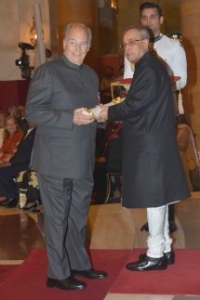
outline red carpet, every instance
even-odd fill
[[[130,250],[91,250],[90,255],[95,268],[108,271],[109,277],[103,280],[93,280],[83,279],[89,285],[84,291],[63,291],[56,289],[46,288],[46,276],[47,268],[46,253],[44,249],[33,250],[32,252],[22,265],[18,266],[3,282],[0,282],[0,299],[5,300],[20,300],[24,299],[31,300],[64,300],[68,299],[73,300],[103,300],[111,286],[116,279],[120,271],[123,267],[130,253]]]
[[[6,280],[7,277],[10,276],[10,275],[15,268],[17,268],[17,266],[15,265],[0,265],[0,283]]]
[[[142,294],[190,295],[200,295],[200,250],[194,250],[176,249],[176,264],[169,266],[167,270],[160,271],[140,272],[133,272],[128,270],[124,267],[127,262],[134,261],[138,259],[139,254],[145,251],[137,248],[132,251],[126,250],[90,250],[90,254],[95,268],[106,270],[110,276],[103,280],[85,280],[89,286],[84,291],[63,291],[56,289],[46,288],[46,274],[47,268],[46,253],[44,249],[37,249],[32,252],[22,265],[13,267],[13,270],[7,272],[5,267],[5,273],[6,277],[2,282],[0,279],[0,299],[5,300],[19,300],[23,299],[34,300],[64,300],[68,299],[73,300],[103,300],[107,293]]]
[[[137,272],[129,271],[124,267],[114,284],[112,286],[109,292],[112,293],[146,294],[185,295],[200,295],[200,250],[177,249],[175,250],[176,256],[176,264],[168,266],[166,270],[159,271],[141,272]],[[136,249],[131,252],[127,261],[128,262],[134,261],[138,259],[138,255],[145,252],[140,249]]]

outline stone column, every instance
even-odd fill
[[[187,85],[183,92],[184,108],[185,108],[186,116],[192,128],[195,135],[196,142],[198,150],[200,150],[200,29],[200,0],[181,0],[181,16],[182,28],[183,44],[186,52],[188,65],[188,78]]]

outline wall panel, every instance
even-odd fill
[[[183,41],[187,56],[188,66],[188,82],[186,87],[184,91],[184,104],[186,112],[187,117],[189,121],[194,132],[198,149],[200,150],[200,29],[200,0],[181,0],[181,13],[182,27]]]

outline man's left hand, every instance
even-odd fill
[[[73,119],[73,123],[76,125],[86,125],[91,123],[95,121],[95,119],[93,115],[94,114],[90,114],[86,115],[82,112],[86,109],[84,108],[77,108],[79,109],[75,109],[74,112]]]

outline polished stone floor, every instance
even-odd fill
[[[114,204],[91,205],[90,210],[88,224],[88,232],[87,243],[91,248],[104,249],[122,249],[145,248],[146,244],[147,233],[139,230],[146,220],[146,214],[144,209],[129,210],[121,207],[120,203]],[[21,262],[28,256],[32,249],[44,247],[43,221],[42,214],[22,212],[18,208],[11,209],[7,209],[0,207],[0,264],[17,264]],[[179,229],[173,234],[174,242],[174,248],[200,248],[200,192],[193,192],[190,198],[176,204],[176,223]],[[200,299],[200,296],[192,296],[148,295],[126,295],[108,294],[103,300],[193,300]]]

